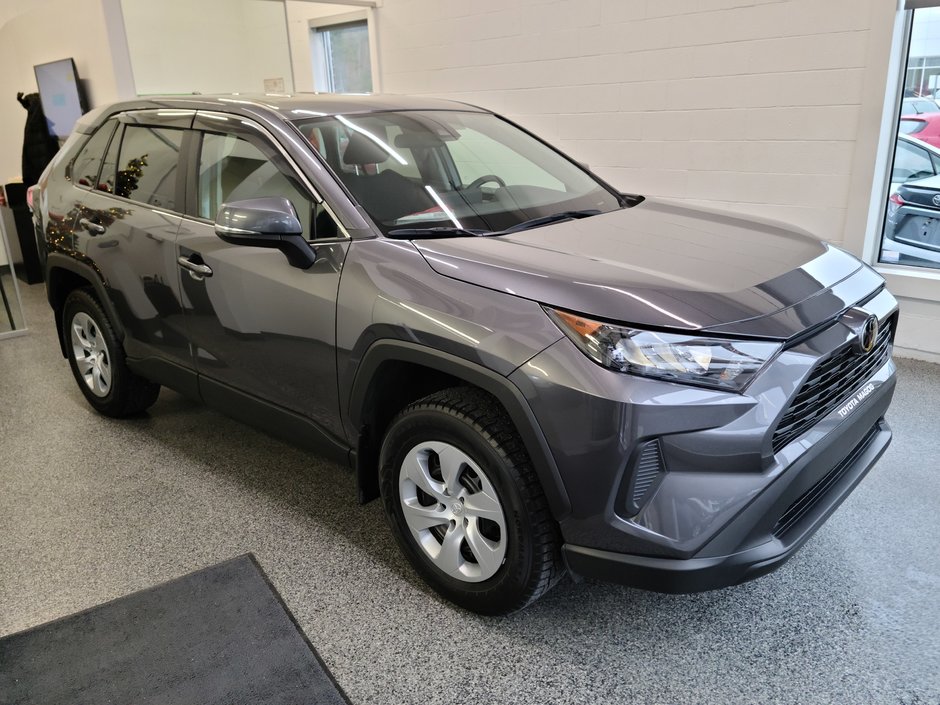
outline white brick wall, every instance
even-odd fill
[[[895,6],[884,0],[496,0],[469,3],[461,0],[386,0],[377,15],[384,88],[390,92],[440,95],[479,104],[502,112],[562,146],[622,189],[658,196],[707,202],[742,211],[768,213],[836,243],[843,242],[863,106],[875,120],[882,105],[863,105],[867,83],[872,77],[870,37],[872,22],[893,23]]]

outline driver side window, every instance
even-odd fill
[[[232,134],[204,133],[201,146],[198,182],[198,215],[213,221],[223,203],[249,199],[271,197],[285,197],[292,203],[306,238],[311,239],[337,236],[336,227],[329,215],[314,200],[310,198],[295,179],[282,171],[256,146],[247,140]]]

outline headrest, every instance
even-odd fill
[[[390,157],[389,153],[378,144],[360,132],[353,132],[349,139],[347,146],[342,158],[343,163],[352,166],[361,166],[371,164],[379,164],[384,162]]]

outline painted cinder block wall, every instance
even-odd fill
[[[440,94],[500,110],[562,146],[622,189],[658,196],[701,201],[786,220],[836,244],[844,241],[867,80],[871,71],[868,62],[873,23],[893,24],[895,7],[884,0],[531,0],[521,1],[387,0],[378,12],[383,86],[389,92]]]

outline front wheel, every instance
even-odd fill
[[[141,412],[153,404],[159,395],[160,386],[136,375],[127,368],[122,346],[101,306],[89,290],[77,289],[69,294],[63,306],[62,330],[70,366],[81,391],[89,403],[102,414],[113,417],[122,417]]]
[[[563,574],[557,529],[531,463],[516,430],[498,403],[479,389],[464,387],[440,391],[407,407],[392,422],[384,440],[381,457],[380,478],[384,507],[395,537],[412,565],[433,588],[456,604],[482,614],[505,614],[525,607],[546,592]]]

